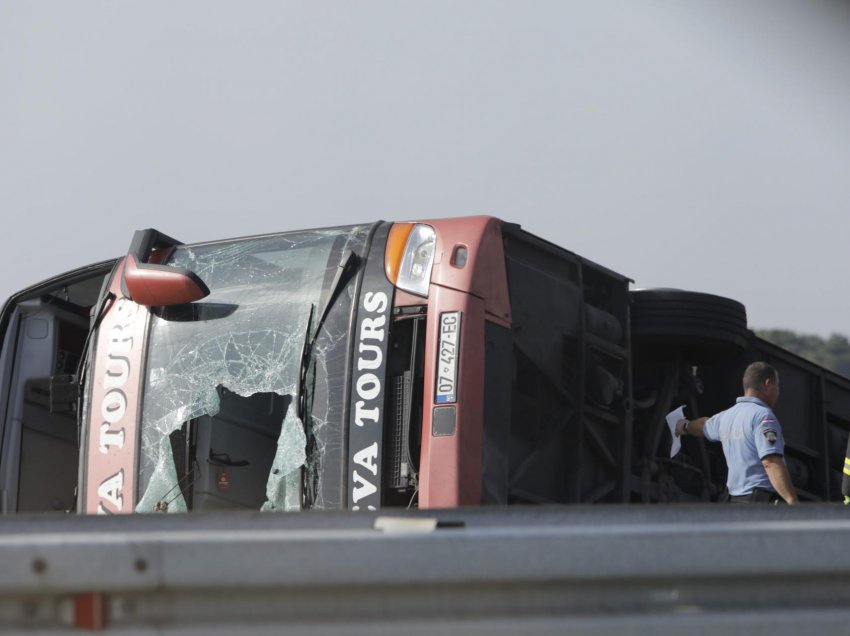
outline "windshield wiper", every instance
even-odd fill
[[[91,339],[94,333],[99,327],[108,310],[116,299],[116,295],[109,290],[103,297],[93,317],[83,345],[75,375],[62,377],[56,376],[51,376],[50,383],[50,408],[52,413],[56,403],[63,400],[62,394],[64,390],[66,397],[73,397],[75,401],[77,432],[77,450],[81,449],[82,437],[82,413],[81,402],[83,398],[85,370],[88,360]],[[76,509],[79,485],[74,487],[74,495],[72,509]]]
[[[306,325],[304,341],[303,341],[299,367],[299,376],[297,394],[297,413],[300,420],[304,423],[306,412],[306,396],[307,374],[311,357],[311,353],[314,339],[311,336],[313,317],[315,313],[315,304],[311,303],[310,309]]]
[[[298,416],[302,423],[306,438],[306,460],[301,469],[301,509],[311,508],[315,499],[315,489],[316,481],[309,467],[316,444],[308,414],[311,410],[307,403],[308,376],[313,357],[315,343],[332,306],[347,282],[352,272],[356,270],[358,259],[352,250],[348,250],[341,260],[337,268],[326,299],[321,311],[317,312],[315,303],[311,303],[300,360],[297,400]],[[313,320],[315,315],[319,316],[313,329]]]
[[[358,259],[353,251],[348,250],[339,263],[326,300],[320,312],[316,312],[316,304],[311,304],[301,356],[299,371],[298,400],[298,416],[306,426],[306,395],[307,377],[314,347],[319,334],[331,308],[348,279],[350,274],[356,267]],[[312,325],[313,317],[319,315],[314,329]]]

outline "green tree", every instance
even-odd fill
[[[769,329],[771,330],[755,330],[758,336],[811,361],[846,377],[850,377],[850,342],[847,337],[839,334],[833,334],[825,339],[814,335],[800,334],[787,330]]]

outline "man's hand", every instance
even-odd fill
[[[681,419],[676,423],[675,430],[676,435],[680,437],[687,435],[698,437],[702,437],[704,425],[708,419],[707,417],[703,417],[692,420]]]

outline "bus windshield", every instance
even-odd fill
[[[322,465],[325,452],[341,447],[341,424],[328,416],[342,407],[329,402],[342,400],[345,356],[332,353],[346,350],[350,337],[348,327],[357,276],[353,274],[340,289],[331,309],[342,319],[324,322],[324,330],[313,347],[308,382],[300,381],[305,340],[310,338],[311,314],[326,301],[343,254],[363,254],[370,226],[350,226],[176,248],[165,262],[195,272],[211,290],[209,296],[196,303],[155,309],[150,319],[142,409],[137,512],[246,508],[269,510],[294,510],[309,505],[322,507]],[[299,384],[318,398],[299,418]],[[305,497],[305,483],[310,483],[311,497]]]

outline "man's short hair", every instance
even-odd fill
[[[749,365],[746,369],[743,376],[743,385],[744,391],[750,389],[757,390],[761,390],[768,379],[776,383],[778,377],[778,373],[774,367],[765,362],[758,361]]]

